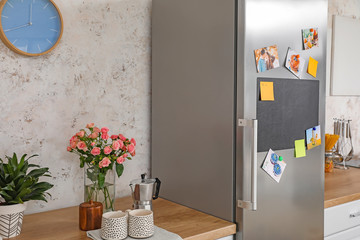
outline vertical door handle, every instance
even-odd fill
[[[251,201],[238,200],[238,207],[250,210],[256,211],[257,209],[257,147],[258,125],[258,121],[257,119],[249,120],[243,119],[239,119],[238,122],[238,126],[247,127],[251,127],[253,131],[252,132],[252,136],[251,157]]]

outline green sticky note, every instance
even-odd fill
[[[302,140],[295,140],[295,157],[297,158],[304,157],[306,156],[305,139],[300,139]]]

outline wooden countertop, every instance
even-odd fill
[[[177,234],[186,240],[211,240],[235,234],[236,230],[236,225],[232,223],[177,204],[163,199],[158,199],[153,201],[154,219],[155,225]],[[40,213],[28,215],[24,217],[22,233],[17,237],[11,239],[18,240],[87,240],[86,232],[79,230],[79,222],[78,224],[79,212],[78,207],[71,207],[62,209]],[[125,210],[130,208],[132,204],[131,197],[116,199],[116,209]]]
[[[348,170],[334,169],[334,172],[330,173],[325,173],[325,181],[324,204],[324,208],[328,208],[331,207],[352,201],[359,200],[360,198],[360,169],[354,168],[349,168]]]

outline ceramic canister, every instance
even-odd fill
[[[129,221],[129,236],[135,238],[146,238],[152,236],[154,233],[154,226],[153,213],[151,210],[143,209],[138,209],[134,210],[127,210]]]
[[[125,213],[121,211],[115,211],[111,212],[108,212],[103,214],[102,218],[101,233],[101,238],[105,239],[106,240],[119,240],[124,239],[127,237],[128,233],[128,224],[127,213]]]

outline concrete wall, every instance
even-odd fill
[[[0,41],[0,77],[1,81],[0,94],[0,158],[15,153],[39,154],[41,156],[32,162],[50,167],[53,178],[48,180],[56,186],[51,191],[52,197],[48,203],[37,201],[30,202],[27,213],[43,211],[77,205],[83,201],[83,171],[79,166],[79,161],[75,154],[67,153],[66,148],[70,137],[89,122],[93,122],[100,127],[107,126],[112,134],[122,133],[128,137],[133,137],[138,141],[136,155],[131,161],[125,163],[125,172],[117,182],[117,195],[122,196],[130,194],[129,183],[133,178],[139,178],[141,173],[150,171],[150,101],[151,91],[150,87],[151,27],[151,0],[98,0],[94,1],[72,0],[55,0],[62,13],[64,20],[64,33],[61,42],[54,51],[44,56],[32,58],[22,56],[12,52]]]
[[[356,96],[327,96],[326,101],[326,133],[333,133],[333,118],[344,118],[353,120],[351,123],[354,149],[354,153],[356,158],[360,158],[360,97]],[[332,21],[333,15],[345,16],[360,20],[360,0],[329,0],[329,17],[328,21],[329,43],[331,43]],[[331,45],[329,45],[328,58],[328,64],[331,62]],[[328,66],[328,86],[330,82],[330,65]]]

